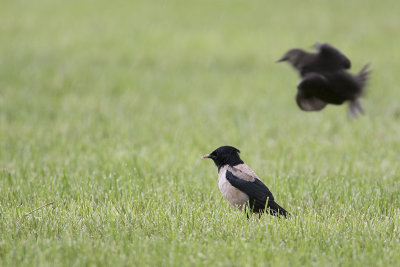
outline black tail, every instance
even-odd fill
[[[357,82],[360,90],[359,93],[354,100],[351,100],[349,104],[349,114],[351,118],[356,118],[359,114],[363,114],[364,112],[362,105],[359,99],[365,92],[365,90],[368,80],[371,71],[369,69],[369,64],[366,64],[360,71],[356,77]]]
[[[366,64],[360,71],[357,76],[357,80],[360,87],[361,89],[362,87],[362,94],[364,91],[364,89],[367,84],[368,79],[371,72],[369,69],[369,64]]]
[[[287,211],[274,201],[269,201],[267,206],[270,210],[270,214],[276,216],[284,216],[285,218],[289,215],[290,215]]]

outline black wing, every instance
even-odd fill
[[[315,46],[318,50],[319,48],[319,53],[323,62],[321,62],[323,67],[328,68],[328,69],[333,71],[343,69],[350,69],[351,65],[351,61],[343,54],[336,48],[326,43],[319,43],[317,42]]]
[[[323,75],[316,73],[307,73],[304,77],[300,82],[298,86],[298,90],[296,98],[296,101],[300,109],[307,111],[316,111],[321,110],[328,104],[322,100],[326,94],[329,94],[329,83]]]
[[[254,212],[260,212],[264,211],[267,199],[273,202],[274,198],[272,194],[266,185],[262,183],[259,179],[256,179],[252,182],[243,180],[233,175],[230,171],[226,171],[226,178],[232,186],[243,192],[249,196],[250,205],[253,209]]]

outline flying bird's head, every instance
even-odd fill
[[[212,153],[204,155],[203,158],[211,158],[217,166],[219,168],[227,164],[231,166],[234,166],[238,164],[242,164],[243,162],[240,158],[239,154],[240,152],[237,148],[230,146],[221,146],[212,152]]]
[[[287,51],[283,57],[277,60],[276,61],[276,62],[280,62],[287,61],[295,67],[297,67],[300,65],[303,58],[303,57],[308,53],[303,50],[299,49],[289,49],[291,50]]]

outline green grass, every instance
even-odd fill
[[[91,266],[95,265],[156,266],[400,266],[400,104],[399,1],[212,1],[45,1],[2,0],[0,13],[0,266]],[[330,42],[342,50],[353,62],[352,72],[357,72],[366,63],[371,62],[373,74],[364,103],[366,115],[352,121],[347,118],[347,106],[329,106],[320,113],[306,113],[299,110],[294,100],[298,76],[288,65],[273,63],[288,49],[294,47],[308,48],[316,40]],[[288,220],[267,216],[249,220],[241,213],[229,206],[218,190],[216,167],[200,156],[226,143],[241,148],[243,158],[272,190],[278,203],[294,215]],[[34,212],[29,217],[24,214],[50,201],[54,204]]]

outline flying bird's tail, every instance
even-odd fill
[[[351,118],[355,118],[356,117],[360,114],[364,114],[364,110],[359,98],[361,96],[364,94],[368,79],[371,71],[369,69],[369,64],[366,64],[360,71],[356,76],[356,79],[360,89],[360,91],[358,95],[355,99],[350,101],[349,106],[349,114]]]
[[[361,96],[364,92],[365,87],[366,87],[369,76],[371,71],[369,69],[369,64],[366,64],[360,71],[357,76],[356,78],[360,88],[361,88],[360,95]]]
[[[285,218],[290,214],[287,211],[274,201],[268,201],[268,206],[266,206],[270,209],[270,213],[271,215],[280,216],[284,216]]]

